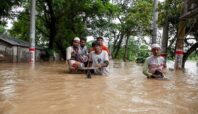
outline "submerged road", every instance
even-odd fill
[[[109,76],[94,76],[90,79],[87,79],[85,74],[70,74],[66,73],[65,63],[37,63],[34,70],[29,64],[22,63],[18,64],[0,63],[0,114],[198,114],[198,68],[195,62],[187,62],[185,71],[167,71],[167,76],[170,80],[168,81],[147,79],[142,73],[142,65],[134,63],[115,62],[111,62],[110,67],[110,72]]]

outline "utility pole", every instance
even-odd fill
[[[169,27],[168,18],[168,14],[166,10],[165,24],[164,22],[163,28],[163,32],[161,44],[161,49],[162,47],[161,52],[161,56],[164,57],[166,63],[167,57],[167,52],[168,38],[168,33]]]
[[[164,57],[165,61],[166,64],[167,58],[167,50],[168,42],[168,38],[169,34],[168,36],[169,30],[169,28],[168,15],[169,17],[168,13],[168,9],[166,9],[165,12],[165,21],[163,27],[163,32],[161,44],[161,49],[162,47],[161,52],[161,56]],[[169,4],[168,3],[168,0],[165,0],[165,5]]]
[[[31,0],[31,9],[30,24],[30,46],[29,50],[30,54],[30,61],[28,61],[32,64],[35,64],[35,14],[36,10],[35,6],[36,4],[36,0]]]
[[[158,0],[154,0],[154,4],[153,15],[153,21],[152,26],[153,30],[152,33],[153,31],[152,36],[152,43],[151,41],[152,44],[157,43],[157,27],[158,13]]]

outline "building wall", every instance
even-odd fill
[[[17,46],[12,46],[12,48],[13,54],[12,52],[13,61],[14,63],[18,62],[18,55],[17,50]]]
[[[17,49],[17,53],[18,57],[17,55],[18,62],[29,62],[30,55],[29,50],[29,48],[25,47],[19,47],[18,45]]]
[[[29,48],[26,47],[14,46],[11,45],[2,41],[0,41],[0,55],[2,55],[5,57],[0,61],[3,62],[1,61],[6,62],[29,62],[30,57]],[[40,56],[41,52],[40,50],[36,50],[35,58],[37,62],[38,61],[40,60]]]
[[[41,57],[40,59],[41,55],[41,50],[36,50],[35,57],[36,61],[40,61]]]
[[[0,54],[4,56],[4,58],[2,58],[2,61],[5,62],[13,62],[13,50],[12,46],[4,42],[1,42],[0,40]]]

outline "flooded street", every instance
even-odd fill
[[[155,80],[147,79],[142,73],[142,68],[141,64],[131,63],[111,63],[110,68],[110,76],[94,76],[90,79],[87,79],[85,74],[67,74],[64,61],[63,63],[38,63],[35,66],[33,70],[29,64],[22,63],[18,64],[0,63],[0,114],[198,114],[198,68],[195,62],[187,62],[185,71],[167,71],[167,77],[171,80]]]

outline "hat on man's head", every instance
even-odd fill
[[[158,44],[152,44],[151,47],[151,49],[156,48],[160,48],[161,49],[160,45]]]
[[[80,38],[78,37],[76,37],[72,40],[75,41],[80,41]]]

